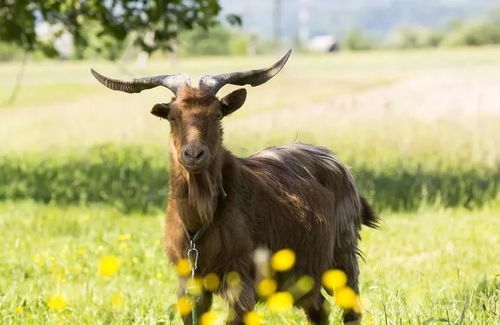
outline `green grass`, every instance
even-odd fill
[[[123,215],[116,210],[102,206],[74,207],[63,208],[18,201],[0,203],[0,225],[3,230],[0,254],[0,323],[5,324],[35,324],[55,322],[65,324],[92,324],[99,320],[107,324],[134,323],[140,324],[161,323],[169,324],[172,315],[167,309],[176,299],[176,278],[173,268],[167,261],[162,249],[162,215]],[[497,210],[466,211],[456,210],[423,211],[417,215],[409,214],[385,215],[382,230],[364,229],[362,245],[366,261],[362,262],[361,289],[365,310],[364,324],[430,324],[434,323],[465,324],[493,324],[499,311],[500,280],[498,276],[498,255],[495,249],[499,244],[500,221]],[[107,254],[119,257],[121,268],[117,275],[107,279],[98,274],[98,261]],[[304,324],[304,315],[299,310],[285,315],[265,315],[270,323]],[[51,311],[46,305],[47,298],[54,294],[63,295],[69,306],[61,313]],[[114,310],[109,301],[114,292],[123,295],[125,299],[123,309]],[[222,312],[226,310],[222,301],[217,299],[215,309]],[[334,308],[333,325],[338,322],[339,309]],[[120,235],[130,234],[130,239],[120,240]],[[179,323],[176,317],[172,324]],[[22,311],[15,311],[21,305]]]
[[[95,87],[92,85],[84,85],[76,83],[53,83],[49,84],[37,84],[33,85],[27,84],[22,84],[19,90],[15,101],[10,104],[6,104],[2,109],[6,109],[20,107],[38,107],[52,104],[54,101],[61,102],[67,102],[76,98],[92,94],[97,92]],[[0,103],[4,102],[11,96],[12,89],[3,86],[0,91]]]
[[[107,203],[125,212],[138,211],[157,211],[164,207],[168,180],[168,163],[166,149],[153,147],[108,145],[95,147],[88,150],[69,150],[39,154],[13,154],[0,156],[0,200],[13,199],[30,199],[46,203],[72,204],[85,203]],[[393,158],[381,161],[361,155],[346,156],[346,162],[350,165],[362,193],[378,210],[401,211],[414,211],[424,206],[463,207],[471,209],[491,204],[499,200],[500,172],[498,165],[474,164],[469,159],[462,161],[433,161],[434,156],[421,153],[412,161],[406,161]]]

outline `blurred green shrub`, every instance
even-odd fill
[[[435,47],[439,46],[444,36],[439,32],[431,28],[422,26],[407,26],[399,29],[389,37],[388,46],[392,48],[401,48],[405,49],[410,48],[416,48]]]
[[[496,44],[500,44],[500,22],[480,21],[468,21],[464,22],[458,22],[454,24],[449,32],[445,36],[441,43],[442,46],[475,46]]]
[[[375,47],[375,41],[366,33],[362,29],[358,28],[354,28],[348,32],[341,44],[341,49],[344,49],[354,51],[358,51],[367,50],[371,49]]]
[[[229,29],[222,26],[217,26],[207,30],[200,28],[195,28],[192,30],[183,32],[179,36],[179,51],[181,55],[243,55],[248,53],[249,40],[248,36]]]
[[[77,152],[58,153],[49,155],[17,155],[0,157],[0,199],[14,199],[29,198],[46,203],[52,201],[63,204],[95,202],[104,202],[119,208],[124,211],[140,210],[145,212],[153,208],[165,206],[167,175],[166,154],[159,151],[140,147],[119,147],[108,145],[91,148],[87,151]]]
[[[442,32],[432,28],[421,26],[408,26],[402,27],[395,31],[389,38],[386,46],[394,48],[416,48],[446,46],[480,46],[485,45],[500,44],[500,10],[492,10],[488,16],[481,18],[473,18],[466,20],[458,20],[451,23],[448,29]]]
[[[105,145],[76,152],[30,155],[18,155],[12,154],[0,156],[0,200],[11,199],[31,199],[42,202],[55,202],[61,204],[100,202],[112,205],[126,212],[135,211],[155,211],[165,207],[167,194],[168,172],[168,161],[165,149],[137,146],[127,146]],[[445,207],[461,207],[472,208],[481,206],[497,199],[500,188],[500,168],[482,167],[458,164],[454,166],[446,165],[432,167],[408,165],[402,161],[386,166],[373,166],[366,162],[350,164],[362,193],[380,210],[411,211],[427,205],[437,205]]]

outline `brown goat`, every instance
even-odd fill
[[[297,262],[288,277],[310,275],[316,281],[314,289],[295,303],[303,308],[311,321],[318,324],[328,324],[328,315],[322,307],[324,299],[320,292],[321,274],[331,268],[344,270],[348,277],[348,285],[358,293],[358,244],[360,225],[376,226],[377,218],[368,204],[359,194],[353,178],[346,167],[326,148],[297,143],[288,146],[267,148],[247,158],[237,158],[222,145],[223,132],[221,119],[242,107],[246,97],[246,89],[238,89],[219,100],[215,93],[226,83],[241,85],[248,84],[253,86],[264,83],[281,70],[291,52],[273,66],[266,69],[222,75],[202,77],[198,88],[190,87],[187,75],[169,75],[138,79],[128,82],[110,79],[92,71],[98,80],[111,89],[129,92],[135,92],[161,85],[170,88],[177,96],[168,104],[158,104],[153,107],[152,114],[169,120],[171,125],[170,154],[170,190],[166,220],[166,250],[173,264],[187,257],[191,238],[195,241],[199,256],[196,276],[201,277],[209,273],[215,273],[222,279],[219,293],[224,295],[236,313],[230,324],[241,324],[244,313],[253,309],[257,299],[254,285],[257,274],[253,258],[254,250],[262,247],[274,252],[287,247],[295,252]],[[239,272],[242,288],[235,297],[228,292],[227,275],[233,271]],[[196,312],[199,316],[211,308],[212,292],[202,292],[196,304]],[[344,313],[344,323],[358,323],[361,316],[351,310]],[[192,324],[191,314],[184,318],[184,324]],[[181,280],[180,294],[184,293],[185,283]]]

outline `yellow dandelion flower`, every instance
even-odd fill
[[[22,313],[24,310],[25,309],[21,306],[18,306],[13,310],[17,313]]]
[[[116,292],[112,294],[110,298],[109,303],[112,309],[117,310],[122,310],[125,304],[125,299],[124,295],[118,292]]]
[[[188,259],[182,259],[178,261],[176,265],[176,271],[179,276],[186,276],[190,275],[191,271],[191,267],[189,262]]]
[[[288,292],[278,292],[273,294],[267,299],[266,304],[267,306],[271,312],[280,313],[288,310],[293,307],[293,296]]]
[[[229,272],[227,276],[227,282],[229,286],[234,288],[239,286],[241,282],[241,278],[238,272],[232,271],[233,272]]]
[[[119,249],[125,251],[129,249],[129,247],[128,242],[121,242],[119,245]]]
[[[262,297],[266,297],[272,294],[276,291],[277,287],[277,282],[273,279],[268,278],[260,281],[257,286],[257,293]]]
[[[203,325],[215,325],[219,314],[214,311],[208,311],[203,314],[200,319],[200,324]]]
[[[296,259],[295,254],[292,250],[288,249],[284,249],[277,251],[272,257],[271,262],[271,266],[275,271],[279,271],[281,272],[286,271],[290,269],[294,266],[295,262]]]
[[[189,297],[185,296],[183,296],[179,298],[177,304],[177,309],[179,313],[181,316],[185,316],[189,314],[192,310],[193,306],[193,302],[192,301]]]
[[[99,273],[103,276],[112,276],[116,274],[119,271],[120,267],[119,259],[117,257],[113,256],[105,256],[100,260],[98,269]]]
[[[325,272],[322,276],[322,282],[325,287],[332,290],[336,290],[341,288],[345,286],[347,282],[347,275],[341,270],[336,269],[332,269]]]
[[[354,307],[357,302],[357,296],[353,289],[349,287],[344,287],[337,290],[336,290],[334,294],[336,303],[342,308],[345,309],[350,309]]]
[[[263,324],[261,315],[258,312],[254,311],[250,311],[245,314],[243,319],[245,325],[259,325]]]
[[[189,278],[186,282],[186,286],[187,292],[191,295],[200,295],[203,289],[203,281],[199,278]]]
[[[213,291],[212,292],[217,290],[220,284],[220,281],[218,275],[214,273],[210,273],[206,275],[203,280],[203,284],[206,290],[211,291]]]
[[[156,274],[156,278],[158,279],[162,279],[163,278],[163,274],[161,272],[157,272]]]
[[[126,241],[131,239],[131,234],[121,234],[118,236],[118,240],[121,241]]]
[[[59,312],[65,309],[67,305],[67,302],[62,296],[58,295],[53,295],[48,298],[46,303],[49,308],[57,312]]]

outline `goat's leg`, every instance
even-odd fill
[[[334,253],[334,263],[333,267],[337,269],[343,270],[346,274],[348,279],[346,284],[353,289],[359,295],[358,279],[359,275],[359,271],[357,250],[355,244],[351,246],[347,247],[341,247],[335,248]],[[343,316],[343,320],[344,324],[355,325],[360,324],[361,320],[361,314],[358,313],[351,309],[347,310],[344,310]]]
[[[321,294],[319,288],[317,289],[313,289],[314,291],[308,294],[297,302],[297,306],[304,310],[310,323],[316,325],[329,325],[329,311],[325,305],[325,298]]]
[[[213,297],[213,293],[205,290],[198,296],[193,298],[194,302],[194,309],[197,321],[197,324],[199,324],[201,315],[206,312],[210,310],[212,303]],[[184,325],[193,325],[192,311],[182,318]],[[182,296],[185,291],[185,283],[181,283],[179,287],[179,295]]]
[[[241,291],[235,301],[231,303],[231,309],[230,315],[231,319],[229,319],[228,324],[231,325],[243,325],[243,316],[254,308],[255,304],[256,296],[255,290],[253,284],[251,280],[248,279],[242,283]]]

